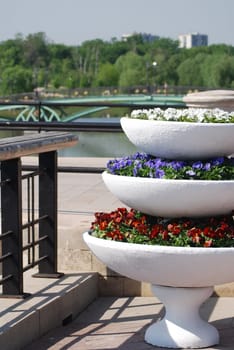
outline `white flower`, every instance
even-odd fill
[[[130,118],[145,119],[153,120],[176,121],[187,122],[210,123],[234,123],[234,112],[229,113],[217,108],[213,109],[191,108],[185,109],[167,108],[165,111],[160,108],[148,109],[150,110],[144,109],[140,110],[140,109],[132,111]]]

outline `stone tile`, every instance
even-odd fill
[[[157,298],[151,297],[144,298],[140,297],[125,297],[121,298],[107,297],[99,298],[87,307],[71,324],[53,331],[36,342],[32,343],[30,347],[25,348],[24,350],[42,350],[46,349],[51,350],[67,349],[76,350],[156,350],[165,350],[165,348],[151,346],[144,341],[144,334],[146,329],[151,322],[162,316],[163,312],[163,306]],[[219,328],[222,321],[222,316],[227,316],[232,317],[233,310],[232,305],[233,301],[228,298],[222,300],[215,298],[211,298],[203,305],[203,311],[207,311],[207,315],[216,313],[216,307],[221,308],[224,312],[213,322]],[[220,345],[207,348],[205,350],[233,350],[234,338],[234,326],[229,324],[227,328],[220,328]],[[231,305],[228,304],[231,300]]]
[[[224,285],[215,286],[214,291],[217,296],[226,297],[233,297],[234,295],[234,281],[233,283],[223,284]]]

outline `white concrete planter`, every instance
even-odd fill
[[[119,273],[133,279],[163,286],[178,287],[206,287],[230,282],[234,281],[234,270],[229,266],[234,266],[234,248],[200,248],[184,247],[156,246],[119,242],[97,238],[85,233],[84,238],[85,242],[97,257],[110,268]]]
[[[121,120],[121,125],[123,130],[128,138],[139,150],[158,157],[172,159],[200,159],[232,155],[234,152],[234,124],[199,123],[180,122],[170,121],[159,121],[135,119],[124,117]]]
[[[164,304],[166,308],[166,313],[164,319],[152,325],[146,330],[145,339],[148,343],[158,346],[173,348],[201,348],[213,345],[219,343],[219,336],[217,330],[199,317],[199,308],[202,302],[210,296],[213,290],[213,286],[234,281],[234,272],[229,267],[234,265],[234,248],[201,248],[179,247],[155,246],[125,243],[102,239],[94,237],[86,232],[83,237],[85,242],[95,255],[99,259],[110,268],[119,273],[133,279],[147,282],[152,284],[152,290]]]
[[[138,210],[144,213],[155,216],[172,217],[187,217],[208,216],[226,214],[230,214],[234,207],[234,180],[218,181],[190,180],[171,180],[133,177],[114,175],[104,172],[102,175],[103,180],[109,190],[127,206]]]
[[[145,341],[158,347],[177,348],[203,348],[218,344],[219,340],[219,335],[216,329],[208,323],[201,319],[199,312],[200,305],[210,296],[213,290],[213,286],[234,281],[234,273],[230,266],[234,266],[234,248],[200,248],[156,246],[126,243],[96,238],[86,232],[83,237],[85,242],[98,259],[113,270],[132,279],[151,283],[153,291],[165,305],[166,313],[162,320],[151,325],[145,333]],[[104,172],[101,177],[109,190],[127,206],[154,216],[171,217],[191,217],[212,216],[231,213],[234,208],[234,181],[171,180],[144,178],[113,175]],[[234,124],[209,124],[174,122],[163,122],[125,118],[121,118],[121,125],[129,140],[140,150],[159,157],[173,159],[199,159],[230,155],[234,153]]]

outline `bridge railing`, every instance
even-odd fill
[[[110,86],[90,88],[75,88],[71,89],[63,88],[55,89],[41,88],[37,88],[32,92],[25,92],[1,97],[0,100],[4,101],[5,100],[15,101],[22,100],[43,99],[66,98],[76,98],[94,96],[103,96],[130,95],[149,94],[172,95],[184,95],[188,93],[200,91],[211,90],[213,89],[211,87],[197,86],[192,85],[184,86],[178,86],[165,84],[163,85],[140,85],[125,87],[120,87]]]
[[[12,102],[8,101],[0,101],[0,123],[6,121],[10,123],[13,121],[20,122],[52,122],[54,123],[59,122],[68,123],[76,121],[82,117],[93,115],[94,113],[108,110],[108,117],[111,117],[110,113],[117,110],[116,114],[126,114],[130,113],[132,109],[141,108],[150,108],[159,107],[163,108],[172,107],[178,108],[185,107],[185,104],[180,96],[163,97],[146,95],[135,97],[127,97],[119,96],[115,98],[111,97],[106,98],[94,97],[91,99],[70,99],[48,100],[17,101]],[[8,124],[0,124],[1,127]]]

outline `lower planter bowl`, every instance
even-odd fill
[[[234,152],[234,140],[233,136],[234,132],[234,124],[226,123],[200,123],[150,120],[136,119],[125,117],[121,117],[121,125],[123,130],[130,141],[140,150],[152,155],[159,157],[173,159],[198,159],[232,155]]]
[[[163,286],[178,287],[204,287],[227,283],[234,281],[234,270],[228,267],[234,266],[234,248],[211,248],[160,246],[154,245],[147,245],[113,241],[97,238],[88,233],[84,233],[84,240],[94,254],[106,265],[110,268],[119,273],[133,279]]]
[[[109,190],[126,205],[149,215],[167,217],[195,217],[219,215],[223,215],[230,214],[234,208],[234,180],[218,181],[194,180],[171,180],[123,176],[110,174],[105,171],[102,175],[104,182]]]
[[[166,311],[164,318],[159,322],[154,323],[146,330],[145,337],[146,342],[156,346],[175,348],[202,348],[214,345],[219,342],[219,335],[216,329],[211,325],[200,318],[199,311],[200,306],[212,293],[214,285],[226,283],[234,281],[234,271],[229,267],[234,265],[234,248],[201,248],[158,246],[135,244],[106,240],[94,237],[90,233],[86,232],[83,236],[84,240],[95,256],[103,262],[106,266],[123,275],[136,280],[148,282],[152,284],[152,290],[165,305]]]

